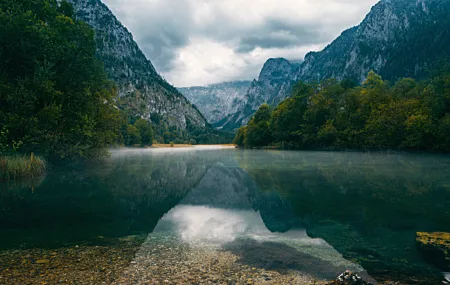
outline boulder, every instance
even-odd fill
[[[351,271],[346,271],[337,277],[337,279],[326,285],[374,285],[371,283],[369,283],[365,281],[359,276],[356,274],[349,272]]]

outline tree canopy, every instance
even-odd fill
[[[269,115],[268,106],[263,105],[246,127],[241,128],[236,135],[235,144],[247,147],[258,147],[272,145],[290,148],[325,149],[390,149],[450,151],[449,137],[450,109],[450,73],[442,72],[428,80],[418,82],[410,78],[404,78],[393,84],[384,80],[374,72],[370,72],[361,86],[350,84],[348,80],[339,81],[332,79],[325,80],[318,84],[298,83],[291,96],[280,103]]]
[[[56,0],[4,0],[0,5],[0,126],[6,134],[4,145],[20,144],[19,150],[25,152],[35,152],[52,159],[95,157],[104,153],[107,146],[117,141],[119,135],[120,119],[119,112],[113,105],[114,85],[108,81],[101,62],[95,57],[96,45],[93,31],[88,25],[73,18],[73,10],[69,3],[63,2],[59,5]]]

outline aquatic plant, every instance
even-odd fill
[[[46,165],[45,161],[41,158],[31,153],[30,157],[26,155],[21,156],[17,155],[8,156],[4,156],[0,157],[0,181],[4,181],[21,179],[26,178],[33,178],[41,176],[45,173],[46,169]]]

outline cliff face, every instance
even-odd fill
[[[198,107],[209,123],[214,124],[222,120],[227,116],[236,112],[251,83],[250,81],[237,81],[235,82],[227,82],[218,84],[214,84],[203,87],[198,87],[178,88],[179,91],[189,100]]]
[[[269,59],[264,66],[258,80],[253,82],[246,96],[237,112],[227,117],[223,124],[223,128],[232,130],[246,123],[262,103],[268,103],[274,106],[290,95],[292,87],[292,82],[303,81],[310,82],[319,81],[329,78],[343,79],[348,78],[360,83],[364,81],[369,71],[373,70],[379,74],[385,79],[395,81],[403,77],[424,78],[433,67],[439,59],[446,59],[450,54],[450,0],[382,0],[373,7],[361,24],[345,31],[321,52],[309,52],[302,63],[295,65],[284,59]]]
[[[96,33],[98,57],[104,62],[105,69],[109,76],[118,85],[118,106],[127,111],[133,116],[137,116],[151,120],[156,125],[174,128],[180,131],[186,131],[188,125],[198,127],[206,127],[206,121],[197,109],[175,88],[163,79],[156,71],[151,62],[147,59],[134,40],[132,34],[120,23],[109,9],[99,0],[68,0],[74,7],[77,18],[93,27]]]
[[[275,59],[269,59],[264,65],[260,73],[258,80],[254,80],[251,84],[246,94],[238,103],[235,113],[230,114],[221,121],[215,124],[216,127],[227,130],[233,130],[248,122],[252,116],[262,104],[266,102],[272,105],[276,105],[284,99],[291,92],[294,82],[292,79],[299,65],[282,58],[277,58]]]

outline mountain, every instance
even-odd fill
[[[383,0],[375,5],[360,25],[347,30],[338,38],[321,52],[312,52],[306,55],[303,63],[296,74],[296,79],[307,81],[321,80],[327,78],[335,78],[339,80],[349,78],[359,82],[364,81],[369,71],[373,70],[385,79],[394,81],[402,77],[422,78],[438,59],[450,54],[450,0]]]
[[[234,106],[237,111],[229,115],[222,120],[213,125],[219,128],[226,130],[233,130],[248,122],[250,118],[262,104],[266,102],[274,106],[281,102],[291,90],[294,83],[292,79],[294,76],[299,64],[291,62],[283,58],[272,58],[265,63],[260,73],[258,80],[254,80],[251,84],[246,94],[241,100],[236,102],[238,106]]]
[[[251,83],[250,81],[237,81],[233,82],[227,82],[209,85],[204,87],[198,87],[178,88],[179,91],[189,100],[198,107],[209,123],[214,124],[222,120],[227,116],[236,112]]]
[[[67,0],[73,5],[77,18],[93,27],[96,33],[97,47],[97,55],[103,61],[107,74],[117,84],[119,98],[117,102],[119,107],[125,110],[133,117],[137,116],[151,120],[155,126],[163,131],[169,129],[174,129],[180,132],[186,132],[191,127],[204,128],[207,124],[200,112],[175,88],[163,79],[157,72],[151,62],[147,59],[134,40],[132,35],[117,19],[107,6],[99,0]]]
[[[254,81],[238,111],[224,120],[224,129],[235,129],[246,123],[262,103],[266,102],[273,106],[290,95],[292,82],[303,81],[309,82],[318,81],[329,78],[343,79],[348,78],[360,83],[364,81],[369,71],[373,70],[387,80],[395,81],[403,77],[424,78],[434,68],[436,63],[450,55],[450,0],[382,0],[373,7],[361,24],[345,31],[322,51],[308,53],[300,64],[295,65],[284,59],[269,59],[263,67],[259,80]],[[276,72],[272,75],[266,71],[268,65],[275,70],[286,70],[283,78]],[[271,80],[278,82],[271,88],[260,81],[271,82]],[[293,69],[288,71],[290,63]],[[278,81],[283,79],[284,83]]]

